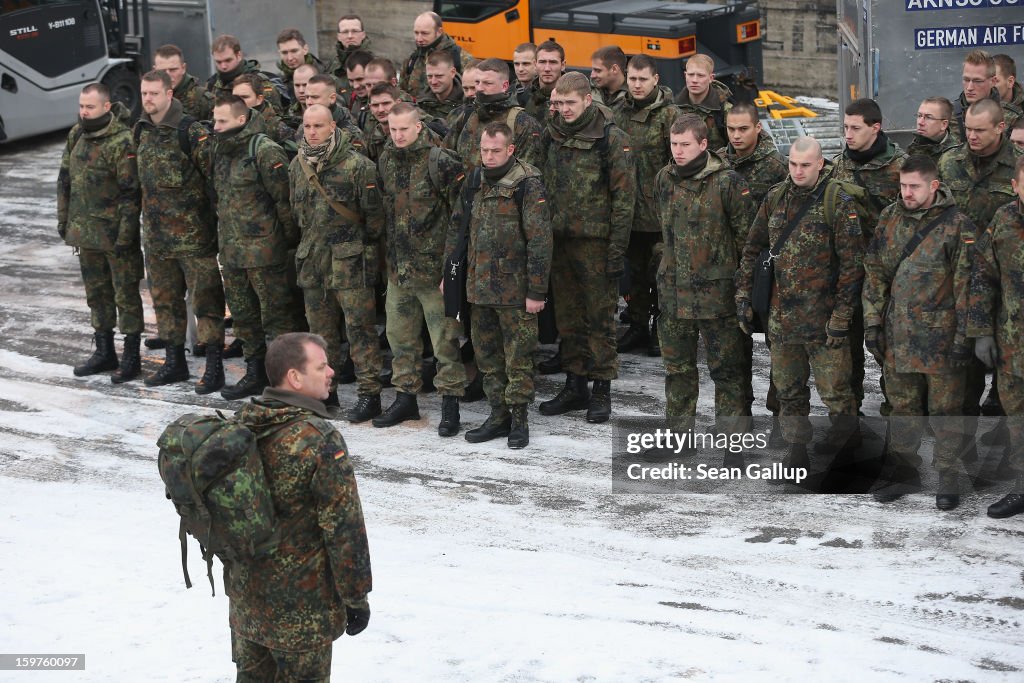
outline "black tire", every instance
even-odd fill
[[[141,113],[140,77],[135,71],[125,67],[117,67],[108,72],[106,76],[102,79],[102,83],[110,89],[112,102],[121,102],[131,113],[132,121],[137,120]]]

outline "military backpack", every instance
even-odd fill
[[[234,417],[228,419],[218,411],[216,415],[187,414],[178,418],[167,427],[158,439],[158,467],[167,498],[171,500],[180,518],[179,531],[183,572],[187,588],[192,586],[187,567],[187,535],[193,536],[199,544],[213,590],[212,559],[216,555],[223,563],[244,562],[272,553],[279,543],[280,536],[270,490],[257,446],[258,440],[281,427],[257,435]]]

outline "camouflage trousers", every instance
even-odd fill
[[[137,334],[142,332],[144,327],[144,316],[139,284],[144,274],[142,251],[136,248],[130,256],[120,257],[111,252],[82,248],[79,254],[79,261],[93,328],[98,332],[111,331],[117,326],[123,334]]]
[[[197,322],[197,338],[199,342],[212,346],[224,346],[224,317],[225,299],[220,270],[216,256],[161,257],[147,254],[150,278],[150,285],[160,338],[175,346],[185,344],[188,321],[185,299],[186,292],[191,292],[193,309]]]
[[[1009,418],[1007,422],[1010,433],[1010,449],[1009,466],[1019,474],[1024,474],[1024,378],[1007,373],[1001,369],[997,371],[1000,397],[1004,410]]]
[[[961,370],[933,374],[915,373],[899,373],[888,363],[883,369],[887,397],[892,406],[891,417],[896,418],[904,417],[917,419],[895,419],[890,422],[890,452],[902,462],[915,467],[920,465],[919,449],[926,415],[935,436],[933,466],[938,472],[957,468],[965,427],[964,420],[960,417],[962,399],[965,387],[965,373]]]
[[[808,383],[812,371],[818,392],[829,411],[830,416],[857,416],[856,399],[851,388],[851,357],[847,343],[837,348],[828,348],[824,342],[801,344],[786,344],[779,338],[773,336],[771,340],[771,375],[776,387],[780,408],[779,417],[807,417],[810,413],[810,391]],[[782,420],[782,426],[784,438],[791,443],[809,443],[812,436],[812,429],[809,422],[801,420]]]
[[[283,333],[301,330],[298,302],[294,301],[288,284],[287,265],[283,264],[254,268],[223,267],[223,277],[225,297],[234,320],[234,335],[243,342],[244,355],[247,360],[264,358],[268,341]]]
[[[326,683],[330,682],[333,643],[315,649],[297,652],[274,650],[252,641],[246,640],[232,631],[231,638],[232,658],[237,670],[236,683]]]
[[[618,300],[618,282],[605,276],[609,242],[603,239],[556,237],[554,241],[551,272],[552,288],[557,299],[556,320],[561,339],[562,366],[568,372],[593,379],[610,380],[617,378],[618,368],[615,317]],[[592,361],[592,370],[587,371],[588,361]]]
[[[631,233],[626,255],[629,266],[630,279],[629,286],[629,313],[631,326],[646,329],[651,311],[657,308],[657,284],[651,276],[651,262],[655,245],[662,241],[661,232],[643,232],[635,231]]]
[[[386,330],[387,338],[393,354],[392,369],[392,383],[402,393],[416,394],[421,391],[423,382],[420,367],[423,352],[422,327],[425,321],[437,362],[437,373],[434,380],[438,393],[444,396],[463,396],[466,379],[465,368],[462,364],[459,343],[462,324],[453,318],[445,318],[443,297],[437,285],[402,284],[388,280],[385,307],[388,324]]]
[[[382,359],[376,327],[376,305],[373,287],[366,287],[343,290],[327,290],[316,288],[303,288],[306,318],[311,332],[322,336],[328,344],[328,360],[335,372],[339,373],[345,360],[342,350],[342,328],[343,324],[349,343],[349,355],[352,359],[357,379],[357,390],[359,395],[379,395],[381,390],[380,374],[382,369]]]
[[[483,386],[489,405],[493,408],[531,404],[534,399],[534,353],[538,344],[537,315],[512,307],[492,307],[473,305],[471,323],[478,367],[483,376]]]
[[[734,316],[699,320],[674,318],[663,313],[658,322],[660,339],[665,370],[666,416],[670,418],[695,416],[699,391],[699,376],[697,366],[698,336],[704,340],[708,370],[715,387],[715,414],[722,416],[740,416],[744,414],[746,392],[744,388],[745,376],[743,368],[743,336]]]

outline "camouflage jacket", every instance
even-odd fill
[[[288,172],[293,210],[301,232],[301,239],[296,254],[297,283],[300,287],[341,290],[371,287],[376,283],[378,270],[378,245],[383,229],[383,215],[375,168],[369,160],[353,148],[346,133],[337,129],[335,148],[314,174],[331,200],[330,203],[314,185],[301,164],[302,152],[292,161]],[[331,202],[339,203],[360,218],[359,223],[335,210]]]
[[[603,89],[592,86],[591,93],[594,101],[607,106],[615,112],[625,101],[629,93],[624,83],[624,85],[610,94]],[[673,96],[671,89],[666,86],[660,86],[660,91],[667,91],[667,96],[670,103],[672,102]]]
[[[615,123],[628,135],[636,169],[636,204],[632,232],[661,232],[655,189],[655,179],[661,169],[671,162],[669,142],[669,130],[678,113],[678,109],[672,102],[671,89],[661,86],[652,96],[653,100],[644,104],[638,104],[631,95],[625,94],[614,113]]]
[[[550,98],[554,87],[541,87],[538,79],[535,79],[531,85],[526,91],[526,103],[523,105],[527,113],[531,115],[537,121],[543,123],[549,118],[550,104]]]
[[[542,171],[549,198],[553,233],[557,236],[607,239],[609,243],[608,262],[613,263],[624,255],[633,222],[636,187],[636,172],[628,136],[610,120],[606,119],[603,111],[592,105],[580,118],[587,117],[587,111],[593,111],[589,123],[571,133],[562,132],[564,124],[560,115],[549,121],[542,139]]]
[[[1004,118],[1007,134],[1011,128],[1021,116],[1024,116],[1024,87],[1019,81],[1014,84],[1011,93],[1011,99],[1008,101],[1001,102],[1004,112]]]
[[[236,268],[253,268],[281,264],[287,260],[287,251],[298,242],[298,229],[294,222],[289,202],[288,161],[285,152],[266,135],[263,119],[257,112],[250,110],[248,120],[240,130],[226,137],[219,135],[213,146],[213,176],[217,199],[220,265]],[[252,145],[256,155],[249,155]]]
[[[207,121],[212,119],[212,112],[214,101],[213,95],[193,76],[187,73],[179,84],[174,90],[173,97],[182,103],[184,113],[200,121]]]
[[[293,82],[295,69],[288,66],[282,61],[278,61],[277,68],[282,80],[287,87],[290,95],[293,100],[295,99],[295,94]],[[327,73],[325,64],[317,57],[311,53],[306,53],[304,60],[304,64],[313,66],[317,69],[317,73]]]
[[[230,563],[225,569],[225,581],[229,598],[229,620],[232,631],[244,638],[276,650],[301,651],[327,646],[341,635],[346,625],[346,606],[364,606],[372,586],[370,558],[364,520],[349,449],[321,403],[298,394],[270,388],[238,411],[238,419],[256,433],[271,432],[259,441],[259,451],[267,476],[279,527],[283,529],[282,540],[273,554],[247,563]]]
[[[814,202],[782,247],[774,263],[775,285],[772,293],[768,326],[768,333],[786,343],[800,344],[825,342],[826,326],[831,314],[850,321],[861,298],[864,244],[856,204],[848,194],[838,189],[835,216],[825,217],[824,193],[830,178],[823,172],[814,189],[797,188],[790,179],[772,188],[759,208],[752,224],[736,279],[736,300],[750,300],[755,262],[761,250],[773,247],[784,228],[806,202]]]
[[[144,113],[137,124],[137,162],[142,199],[144,245],[148,254],[164,257],[193,256],[210,256],[217,253],[217,222],[215,208],[211,199],[210,156],[213,139],[207,128],[199,122],[192,122],[187,133],[191,153],[187,155],[181,148],[179,129],[183,116],[181,102],[172,101],[170,109],[159,124],[154,124],[150,116]]]
[[[493,185],[484,176],[473,203],[467,260],[467,298],[470,303],[485,306],[525,308],[525,298],[542,301],[547,294],[552,254],[552,237],[550,217],[544,186],[537,168],[516,159],[506,174]],[[457,228],[448,231],[445,253],[454,251]],[[452,219],[453,227],[461,224],[463,207],[459,201]],[[521,209],[516,197],[517,187],[521,197]]]
[[[505,98],[497,102],[487,103],[476,98],[472,109],[466,110],[466,116],[452,125],[443,145],[456,153],[462,159],[466,173],[481,164],[479,150],[481,133],[485,125],[493,120],[508,123],[511,117],[516,155],[521,161],[538,167],[540,160],[540,143],[542,128],[538,122],[518,105],[514,93],[508,91]]]
[[[899,171],[908,155],[893,141],[887,139],[886,150],[863,164],[851,160],[846,149],[833,158],[832,178],[858,186],[866,190],[866,197],[858,203],[858,211],[865,242],[872,236],[882,210],[887,206],[897,200],[900,194],[900,186]]]
[[[1024,207],[1018,200],[1009,203],[997,210],[991,222],[978,239],[976,244],[970,292],[970,308],[967,337],[995,336],[998,345],[1000,370],[1024,379]]]
[[[425,47],[416,47],[408,59],[403,69],[401,86],[417,99],[426,96],[430,91],[427,83],[426,72],[426,58],[432,52],[441,50],[449,52],[453,58],[455,68],[458,73],[462,74],[462,66],[473,56],[458,45],[447,34],[443,33],[434,42]]]
[[[463,165],[455,154],[437,145],[436,139],[425,126],[414,143],[402,150],[389,143],[384,147],[377,166],[385,217],[388,280],[403,285],[436,285],[442,277],[445,255],[444,248],[453,210],[457,204],[464,176]],[[430,155],[435,157],[435,174],[430,173]]]
[[[293,140],[296,134],[296,129],[286,123],[284,118],[265,100],[256,110],[263,117],[267,134],[276,144],[283,145],[288,141]]]
[[[445,100],[438,100],[436,95],[431,91],[427,94],[417,99],[417,106],[430,116],[436,118],[445,119],[459,106],[464,102],[464,95],[460,76],[457,73],[453,82],[453,90]]]
[[[350,144],[358,151],[367,155],[366,140],[362,130],[356,124],[350,113],[345,107],[335,103],[330,108],[336,127],[347,132],[350,137]],[[303,120],[303,112],[299,112],[297,116],[292,115],[287,118],[286,123],[295,129],[294,141],[300,145],[304,137]]]
[[[128,124],[129,112],[121,103],[113,103],[109,123],[99,131],[88,132],[78,123],[69,132],[59,171],[57,201],[58,231],[68,246],[112,252],[116,246],[139,246],[141,197],[134,145]]]
[[[958,98],[953,101],[953,115],[950,121],[950,131],[959,143],[966,143],[965,114],[969,106],[962,91]],[[1007,132],[1020,115],[1020,104],[1016,99],[1008,102],[1001,100],[998,90],[993,87],[987,97],[999,103],[1002,106]]]
[[[972,154],[965,143],[945,153],[939,160],[939,172],[943,182],[948,186],[961,210],[966,213],[980,232],[989,224],[997,209],[1015,199],[1011,184],[1018,155],[1008,137],[1004,136],[1000,148],[994,155],[984,158]]]
[[[708,319],[734,315],[735,311],[735,293],[734,278],[752,218],[757,208],[746,181],[715,153],[708,152],[705,167],[687,178],[683,176],[678,165],[672,162],[661,169],[654,183],[664,248],[657,276],[660,309],[671,319]]]
[[[919,135],[915,135],[907,150],[907,155],[921,154],[929,157],[937,163],[944,153],[954,148],[960,144],[950,130],[947,130],[944,136],[941,140],[937,141]]]
[[[788,176],[788,167],[770,136],[762,132],[753,151],[745,157],[737,157],[732,144],[717,151],[747,182],[756,206],[762,202],[770,189],[777,184],[786,180]]]
[[[953,346],[966,344],[967,313],[970,272],[969,246],[974,240],[974,226],[966,216],[958,210],[948,188],[941,185],[935,202],[929,209],[907,210],[901,198],[883,211],[874,236],[864,256],[865,275],[863,293],[864,327],[882,326],[886,349],[885,363],[900,373],[940,373],[952,371],[951,361]],[[934,228],[909,257],[901,261],[903,251],[915,234],[938,218],[951,207],[954,214]]]
[[[358,51],[366,51],[372,53],[371,38],[367,35],[359,46],[347,47],[335,40],[335,54],[327,61],[324,73],[333,75],[337,83],[338,102],[349,103],[352,96],[352,89],[347,77],[345,63],[352,53]]]
[[[232,90],[232,82],[237,76],[248,73],[256,73],[264,77],[263,95],[265,99],[276,112],[283,113],[286,107],[275,85],[270,81],[265,72],[261,71],[259,62],[252,59],[245,59],[241,68],[231,79],[226,79],[222,73],[216,72],[207,80],[207,90],[215,97],[222,93],[230,94]]]
[[[691,102],[689,93],[685,86],[681,90],[676,96],[675,103],[679,108],[680,113],[694,113],[703,117],[708,127],[708,150],[716,150],[728,145],[728,136],[726,126],[726,116],[731,107],[729,100],[732,95],[731,90],[723,83],[715,80],[711,83],[710,90],[702,103],[696,104]]]

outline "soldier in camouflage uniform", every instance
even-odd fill
[[[418,15],[414,22],[413,31],[416,47],[407,60],[402,75],[402,86],[417,100],[430,94],[426,72],[427,56],[436,51],[444,51],[451,54],[456,71],[461,73],[465,62],[472,58],[472,55],[458,45],[444,32],[441,17],[433,12],[426,12]]]
[[[967,251],[974,241],[974,225],[957,208],[949,189],[939,183],[936,164],[927,155],[910,156],[901,167],[901,198],[884,209],[864,258],[865,275],[863,297],[867,347],[882,366],[894,417],[930,416],[935,438],[933,464],[940,477],[937,502],[939,509],[950,510],[958,505],[959,447],[964,434],[959,418],[965,385],[964,368],[973,355],[966,336],[970,261]],[[919,449],[922,430],[919,420],[895,420],[892,425],[887,465],[895,470],[920,466]],[[883,502],[894,500],[904,491],[896,487],[875,497]]]
[[[933,97],[923,100],[918,109],[916,121],[916,133],[907,150],[908,155],[923,154],[928,156],[937,162],[944,153],[960,144],[950,130],[950,120],[952,116],[952,105],[947,98],[939,97]]]
[[[975,349],[977,357],[989,367],[996,369],[1002,405],[1009,418],[1009,465],[1017,477],[1010,493],[988,508],[988,516],[1002,518],[1024,513],[1024,395],[1024,284],[1024,201],[1024,157],[1017,159],[1012,182],[1016,198],[996,211],[991,222],[977,240],[970,293],[970,309],[967,337],[976,338]]]
[[[701,116],[686,113],[675,120],[670,129],[672,162],[659,171],[654,185],[665,250],[658,271],[658,285],[662,311],[659,323],[665,367],[666,415],[670,418],[695,416],[698,396],[697,346],[699,336],[704,338],[709,372],[715,386],[715,414],[720,417],[744,415],[746,393],[742,334],[735,321],[735,286],[733,281],[750,224],[757,207],[745,180],[716,153],[708,151],[708,129]]]
[[[392,108],[399,102],[401,97],[397,88],[386,83],[377,83],[370,90],[370,110],[375,122],[367,141],[366,154],[371,161],[377,162],[385,146],[391,139],[388,127],[388,116]]]
[[[164,71],[152,71],[143,77],[141,87],[143,114],[136,126],[137,158],[145,229],[143,235],[150,276],[152,296],[160,338],[167,342],[165,363],[155,374],[144,381],[148,386],[156,386],[187,380],[189,375],[184,346],[187,326],[186,291],[190,292],[197,321],[198,341],[207,347],[205,372],[194,388],[199,395],[221,390],[224,383],[222,360],[224,344],[224,293],[217,257],[217,220],[210,194],[210,148],[213,141],[204,125],[184,117],[182,104],[173,98],[171,80]]]
[[[323,72],[334,76],[337,82],[337,91],[340,101],[346,105],[350,102],[352,95],[352,87],[349,81],[346,66],[348,58],[356,51],[361,51],[372,55],[371,41],[365,31],[361,18],[357,15],[349,14],[341,17],[338,21],[337,40],[335,44],[335,54],[327,63]]]
[[[1018,155],[1009,140],[1004,136],[1005,124],[1001,117],[1002,110],[994,100],[984,99],[969,107],[965,115],[968,142],[945,153],[938,162],[940,178],[951,192],[958,206],[979,230],[988,225],[998,209],[1014,198],[1011,184]],[[978,362],[967,369],[967,387],[964,397],[964,414],[974,416],[980,413],[979,403],[985,388],[984,367]]]
[[[611,414],[610,382],[618,376],[615,329],[615,315],[618,298],[618,281],[624,270],[624,260],[635,211],[636,173],[628,136],[591,100],[589,79],[577,72],[569,72],[559,79],[551,95],[559,114],[548,120],[543,142],[542,170],[550,200],[554,241],[552,269],[553,291],[557,301],[556,322],[562,337],[562,363],[567,375],[565,386],[555,398],[538,406],[542,414],[555,415],[586,408],[588,422],[606,422]],[[593,398],[588,391],[588,376],[595,381]]]
[[[509,74],[507,65],[499,59],[487,59],[477,64],[478,82],[473,108],[468,110],[464,118],[453,123],[444,142],[445,147],[456,152],[462,160],[467,173],[481,164],[479,146],[482,128],[491,121],[505,122],[513,130],[517,157],[526,163],[536,165],[540,158],[540,140],[542,128],[538,122],[518,105],[514,93],[509,91]]]
[[[655,250],[662,238],[655,188],[655,177],[671,160],[668,143],[669,130],[679,111],[673,103],[671,89],[659,85],[656,63],[644,54],[632,58],[627,69],[629,90],[615,109],[615,122],[629,137],[636,168],[636,204],[627,253],[630,275],[629,304],[630,328],[617,343],[617,351],[621,353],[640,347],[647,347],[650,355],[659,355],[657,331],[649,329],[649,320],[652,314],[656,316],[658,306],[656,284],[650,273]]]
[[[1008,135],[1018,155],[1024,154],[1024,116],[1014,124],[1013,128],[1008,131]]]
[[[263,118],[267,133],[275,143],[282,145],[294,138],[296,134],[296,130],[287,124],[282,117],[271,107],[262,94],[265,89],[266,80],[260,73],[247,73],[239,76],[232,82],[232,93],[242,99],[250,109],[257,111]]]
[[[685,70],[686,87],[676,95],[675,101],[682,113],[694,113],[703,117],[709,131],[709,149],[716,150],[726,145],[728,141],[726,126],[726,116],[731,106],[729,102],[732,94],[726,85],[714,79],[714,63],[711,57],[703,54],[696,54],[687,60]]]
[[[214,39],[211,44],[211,51],[216,68],[216,72],[209,78],[206,85],[207,89],[215,98],[221,94],[231,94],[233,81],[239,76],[248,73],[257,73],[266,74],[260,70],[260,65],[258,61],[244,58],[238,39],[233,36],[224,34]],[[286,109],[286,103],[282,102],[281,95],[273,84],[267,79],[263,94],[274,110],[281,115]]]
[[[764,132],[760,123],[756,107],[747,103],[738,103],[732,107],[726,117],[726,126],[730,144],[717,152],[747,181],[755,206],[760,206],[770,188],[787,179],[788,172],[784,161],[771,137]],[[747,392],[745,414],[750,415],[754,398],[752,385],[753,337],[744,335],[745,375],[744,388]],[[769,379],[769,388],[765,403],[767,409],[777,416],[779,407],[775,385]],[[772,431],[773,436],[781,435],[781,431]]]
[[[259,454],[269,482],[278,526],[288,531],[275,552],[250,562],[229,563],[225,568],[225,583],[229,601],[232,654],[239,681],[326,681],[330,680],[333,642],[344,633],[354,637],[366,628],[371,614],[367,598],[372,586],[371,564],[363,515],[349,450],[341,434],[332,425],[324,402],[333,373],[327,362],[324,339],[307,333],[288,333],[277,338],[267,351],[267,369],[272,385],[236,414],[239,421],[257,434],[270,433],[258,442]]]
[[[319,74],[310,78],[307,84],[305,108],[318,103],[328,108],[337,127],[342,129],[349,133],[351,144],[359,151],[365,153],[365,139],[363,131],[346,108],[337,103],[337,95],[334,89],[331,77],[324,74]],[[303,134],[301,123],[296,133],[296,141],[301,142]]]
[[[464,102],[464,96],[461,79],[454,66],[452,55],[446,51],[434,51],[427,56],[426,75],[429,89],[429,93],[418,98],[416,103],[422,110],[432,117],[446,120],[452,112]]]
[[[88,360],[73,369],[76,376],[92,375],[107,370],[115,370],[111,378],[114,383],[126,382],[138,376],[141,370],[140,349],[143,315],[139,284],[144,272],[139,229],[140,193],[134,146],[128,126],[129,112],[121,103],[111,104],[109,91],[104,85],[95,83],[83,87],[79,100],[79,121],[69,132],[57,182],[58,233],[65,243],[77,249],[97,348]],[[118,322],[125,339],[120,368],[114,345],[113,329]]]
[[[993,57],[996,69],[996,74],[993,80],[994,86],[999,94],[1001,103],[1004,109],[1004,118],[1008,130],[1012,128],[1017,121],[1024,117],[1024,88],[1017,80],[1017,71],[1015,62],[1008,54],[998,54]]]
[[[279,33],[277,39],[277,47],[281,59],[276,65],[282,79],[293,99],[296,95],[293,85],[294,71],[302,65],[309,65],[315,67],[318,73],[323,73],[326,69],[325,63],[309,52],[309,47],[304,37],[300,31],[294,28],[286,28]]]
[[[376,330],[376,304],[374,294],[378,265],[378,244],[383,231],[383,214],[374,165],[352,147],[348,134],[335,126],[328,110],[320,105],[309,105],[304,116],[304,140],[289,170],[292,207],[301,231],[301,240],[296,255],[296,267],[311,330],[327,338],[331,363],[340,370],[343,361],[340,336],[343,317],[358,384],[358,401],[345,417],[352,422],[363,422],[381,413],[380,402],[382,360]]]
[[[550,39],[537,46],[537,62],[538,72],[537,77],[527,91],[526,102],[523,106],[527,113],[543,124],[549,117],[550,109],[549,101],[555,84],[565,71],[565,52],[561,45]]]
[[[825,215],[825,196],[832,181],[823,173],[825,163],[819,143],[812,138],[799,138],[791,147],[789,159],[790,178],[770,190],[753,221],[736,278],[737,313],[741,328],[749,335],[753,318],[751,299],[755,263],[762,249],[774,248],[781,233],[809,201],[810,205],[774,259],[774,279],[766,331],[771,343],[772,376],[780,403],[780,418],[806,417],[810,410],[808,379],[813,369],[816,387],[831,416],[857,416],[856,400],[850,385],[851,364],[847,338],[863,281],[863,240],[856,206],[852,198],[836,185],[835,214]],[[792,444],[789,459],[796,462],[806,458],[806,445],[811,439],[811,426],[803,420],[782,420],[783,437]]]
[[[231,94],[218,96],[214,110],[213,180],[217,198],[219,257],[222,268],[226,300],[234,319],[234,333],[243,343],[247,371],[239,383],[223,388],[222,397],[232,400],[258,394],[267,384],[264,362],[267,339],[301,328],[300,305],[293,297],[288,275],[289,249],[293,249],[299,237],[289,204],[288,161],[284,151],[266,135],[262,117],[256,112],[247,108],[241,98]]]
[[[467,442],[478,443],[507,435],[509,448],[524,448],[529,442],[527,408],[534,398],[534,376],[533,355],[538,342],[537,313],[544,308],[552,255],[552,234],[544,187],[538,169],[514,158],[513,131],[505,124],[497,120],[484,126],[480,144],[483,166],[477,170],[480,186],[472,202],[472,213],[468,220],[468,240],[466,293],[473,310],[471,322],[473,339],[477,347],[477,359],[491,411],[483,425],[465,433]],[[463,224],[465,205],[459,202],[453,217],[453,225]],[[445,253],[453,253],[455,246],[455,232],[450,230]]]
[[[459,397],[463,395],[466,378],[459,347],[461,324],[445,316],[443,298],[437,284],[443,271],[445,238],[464,177],[462,163],[453,153],[438,146],[421,120],[421,113],[411,103],[399,103],[392,108],[388,117],[388,128],[392,141],[385,146],[377,164],[384,201],[387,259],[387,336],[393,355],[393,383],[398,390],[393,404],[373,421],[374,427],[389,427],[410,419],[419,419],[417,396],[423,385],[419,367],[423,352],[422,329],[426,323],[437,362],[437,372],[434,383],[443,401],[438,433],[442,437],[454,436],[460,429]]]
[[[855,185],[866,190],[858,206],[865,248],[872,236],[882,209],[896,200],[899,195],[899,170],[906,156],[903,150],[881,130],[882,116],[880,108],[874,100],[865,98],[856,100],[846,107],[844,115],[844,134],[846,145],[843,151],[833,158],[832,178]],[[864,371],[863,316],[859,296],[849,336],[852,365],[851,385],[857,400],[858,412],[864,397]],[[882,408],[883,414],[890,412],[887,402]]]
[[[538,76],[537,53],[537,45],[531,42],[527,42],[516,46],[513,51],[512,64],[516,82],[516,90],[520,105],[525,106],[527,99],[527,94]],[[463,78],[464,82],[468,67],[464,67]]]
[[[624,102],[629,91],[626,78],[627,62],[626,56],[620,47],[612,45],[600,48],[593,53],[591,59],[592,67],[590,75],[592,86],[592,94],[596,102],[606,105],[614,111]],[[672,96],[671,90],[661,85],[662,89],[669,90],[668,97],[671,104]],[[655,76],[657,72],[655,65],[654,70]]]
[[[358,120],[363,116],[361,112],[368,112],[368,87],[365,77],[365,66],[375,59],[371,53],[357,49],[348,58],[345,68],[351,91],[348,100],[342,100],[342,104],[347,106],[354,119]]]
[[[207,121],[212,117],[213,97],[199,81],[195,76],[187,73],[187,65],[184,59],[182,51],[175,45],[168,44],[160,47],[154,52],[153,65],[154,70],[161,70],[167,72],[171,79],[174,92],[174,98],[182,103],[184,114],[200,121]]]
[[[967,142],[967,132],[965,122],[966,112],[970,106],[984,99],[990,99],[1000,104],[1006,126],[1010,127],[1020,115],[1020,111],[1012,102],[1003,100],[997,87],[997,64],[991,55],[984,50],[976,49],[967,54],[963,63],[962,76],[963,90],[953,104],[953,115],[950,125],[954,138],[961,142]]]
[[[302,115],[306,106],[306,91],[309,80],[319,74],[314,65],[302,65],[293,72],[292,86],[295,92],[295,101],[289,106],[284,119],[287,125],[297,130],[301,130]]]

